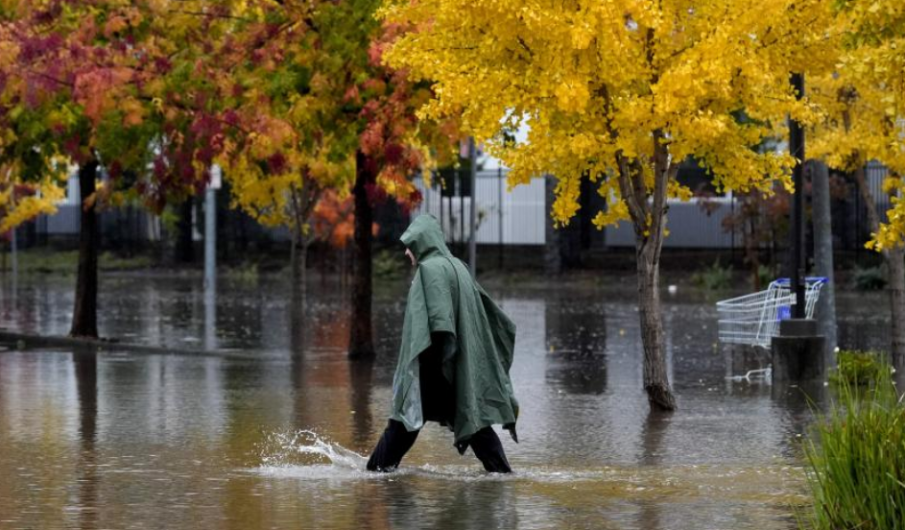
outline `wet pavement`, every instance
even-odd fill
[[[813,415],[827,400],[823,384],[805,389],[731,377],[767,365],[767,354],[717,346],[715,300],[694,292],[664,297],[669,372],[679,397],[680,410],[672,415],[650,414],[641,386],[640,338],[633,291],[622,282],[606,288],[489,289],[519,327],[512,377],[523,410],[519,421],[520,445],[501,435],[516,474],[506,477],[487,476],[473,455],[458,456],[449,431],[429,424],[397,474],[373,475],[362,472],[363,461],[385,424],[406,288],[404,281],[379,286],[375,298],[375,326],[379,355],[373,363],[347,362],[347,288],[338,282],[313,283],[304,305],[279,278],[219,283],[216,294],[204,291],[197,279],[120,277],[102,281],[100,334],[173,350],[164,354],[135,354],[113,348],[98,354],[68,350],[21,350],[8,343],[0,360],[0,529],[363,528],[795,529],[794,507],[806,502],[800,445]],[[72,279],[35,277],[0,289],[0,329],[63,335],[68,331],[72,302]],[[879,349],[887,338],[883,295],[841,294],[841,346]],[[186,353],[204,348],[214,355]]]

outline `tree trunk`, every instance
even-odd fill
[[[897,371],[905,371],[905,247],[900,246],[885,252],[889,274],[889,283],[888,288],[890,299],[890,303],[892,324],[890,332],[891,336],[891,348],[890,357]]]
[[[91,160],[79,167],[80,198],[82,202],[79,244],[79,258],[74,310],[70,336],[97,338],[98,254],[99,238],[97,220],[96,206],[93,201],[90,206],[85,206],[85,201],[92,197],[96,190],[96,180],[98,165],[97,160]]]
[[[652,237],[645,242],[638,242],[636,255],[638,279],[639,311],[644,356],[643,363],[643,383],[652,409],[670,411],[676,409],[676,403],[670,387],[666,366],[663,323],[659,287],[659,248],[663,241],[654,241]]]
[[[372,335],[372,224],[373,214],[368,195],[368,189],[375,181],[372,169],[364,153],[359,150],[356,154],[356,180],[353,190],[355,208],[354,231],[354,267],[352,293],[352,310],[350,330],[349,357],[355,359],[372,357],[375,353]]]
[[[290,250],[290,258],[289,269],[293,287],[297,284],[297,255],[298,235],[298,231],[296,227],[291,227]]]
[[[892,324],[890,331],[890,359],[897,370],[905,369],[905,262],[905,248],[898,247],[882,252],[890,274],[887,289],[889,296]],[[879,231],[880,219],[875,200],[868,185],[864,166],[859,166],[854,175],[866,207],[871,230],[873,234]]]
[[[837,332],[835,302],[834,266],[830,191],[829,182],[830,176],[826,164],[812,159],[810,163],[810,172],[812,183],[813,218],[815,267],[816,274],[827,278],[827,283],[821,290],[816,311],[820,335],[825,336],[827,352],[832,357],[837,344]]]
[[[556,180],[554,176],[550,175],[544,176],[545,186],[546,213],[545,232],[544,263],[544,270],[547,275],[559,275],[562,271],[562,260],[560,248],[560,231],[556,229],[554,220],[552,216],[555,194]]]
[[[639,312],[643,351],[643,383],[652,410],[673,411],[676,407],[676,401],[670,387],[666,366],[664,337],[659,288],[659,262],[665,230],[667,203],[667,191],[669,180],[676,177],[677,166],[672,165],[663,131],[655,131],[653,137],[654,150],[653,165],[654,182],[652,192],[648,187],[641,162],[617,156],[619,163],[619,183],[621,195],[627,206],[632,219],[635,233],[639,300]]]
[[[180,212],[177,227],[176,263],[192,263],[194,259],[193,224],[193,198],[188,196],[179,208]]]
[[[301,247],[298,258],[298,287],[301,293],[306,293],[307,289],[307,261],[311,239],[309,235],[300,234],[301,243]]]

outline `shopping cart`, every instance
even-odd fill
[[[718,322],[718,337],[721,342],[756,346],[763,348],[769,348],[773,337],[778,335],[779,321],[791,318],[791,307],[796,304],[795,293],[791,292],[789,278],[780,278],[770,283],[767,290],[717,302]],[[812,318],[816,302],[821,289],[827,282],[826,277],[807,277],[806,281],[805,302],[805,313],[807,318]]]

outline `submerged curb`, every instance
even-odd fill
[[[20,343],[19,349],[58,347],[74,348],[91,350],[95,352],[126,352],[138,354],[159,355],[204,356],[225,358],[258,359],[268,358],[268,355],[255,355],[233,350],[208,350],[148,345],[124,342],[108,339],[99,339],[30,334],[0,329],[0,343]]]

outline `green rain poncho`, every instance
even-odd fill
[[[439,222],[432,215],[421,215],[414,220],[400,239],[417,259],[418,265],[408,296],[399,358],[394,378],[392,419],[403,423],[409,431],[419,430],[424,425],[418,357],[432,345],[432,336],[448,338],[442,346],[442,373],[455,389],[455,418],[450,428],[455,432],[455,444],[463,451],[472,435],[483,428],[496,424],[503,425],[517,442],[515,427],[518,409],[509,374],[514,352],[515,326],[473,279],[465,265],[451,254],[446,246]]]

